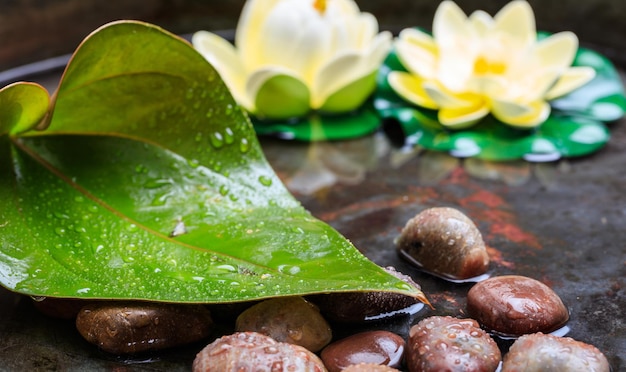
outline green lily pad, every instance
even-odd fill
[[[325,141],[342,140],[361,137],[375,132],[381,126],[381,119],[368,102],[363,107],[351,113],[331,115],[330,114],[324,115],[315,113],[303,118],[288,120],[264,120],[253,117],[251,118],[257,134],[267,136],[273,136],[284,139],[315,142],[318,141]]]
[[[237,105],[212,67],[185,41],[157,27],[140,22],[124,21],[106,25],[89,36],[76,51],[64,74],[49,111],[48,120],[36,130],[14,134],[37,123],[48,105],[40,95],[15,95],[15,89],[34,89],[23,86],[0,90],[0,115],[3,119],[0,136],[0,284],[11,290],[29,295],[80,298],[121,299],[202,303],[242,301],[269,297],[340,291],[390,291],[423,298],[423,294],[369,261],[333,228],[312,216],[288,192],[265,159],[248,117]],[[19,114],[14,110],[17,104],[25,109]]]
[[[583,156],[595,152],[604,146],[610,140],[610,132],[605,123],[617,120],[623,117],[626,110],[626,98],[620,77],[612,63],[605,57],[591,50],[579,48],[572,66],[590,66],[596,70],[596,75],[593,80],[569,94],[551,102],[552,110],[550,117],[538,128],[527,130],[513,128],[500,122],[492,116],[487,117],[474,127],[456,131],[445,128],[438,122],[436,111],[415,106],[405,101],[394,92],[387,81],[387,76],[391,70],[406,71],[392,50],[378,74],[378,88],[374,100],[374,106],[383,119],[383,129],[393,143],[398,146],[421,146],[427,149],[448,152],[457,157],[474,157],[495,161],[508,161],[522,158],[531,161],[550,161],[565,157]],[[547,33],[541,33],[539,37],[545,37]]]

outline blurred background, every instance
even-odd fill
[[[176,34],[189,34],[201,29],[212,30],[231,30],[235,28],[244,0],[143,0],[139,1],[117,0],[0,0],[0,71],[73,52],[82,39],[98,27],[113,20],[134,19],[154,23]],[[531,0],[539,30],[555,32],[568,30],[576,33],[584,46],[590,47],[606,55],[623,68],[626,63],[626,0]],[[434,12],[440,1],[434,0],[356,0],[361,9],[373,13],[378,19],[381,28],[396,32],[405,27],[418,26],[430,29]],[[509,0],[457,0],[458,4],[468,13],[480,8],[494,15]]]

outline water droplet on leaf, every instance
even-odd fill
[[[224,144],[224,140],[223,135],[219,132],[215,132],[211,135],[210,139],[212,146],[217,149],[221,148]]]
[[[265,186],[271,186],[272,184],[272,180],[270,177],[266,176],[259,176],[259,178],[258,179],[261,184]]]

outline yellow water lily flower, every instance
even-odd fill
[[[578,47],[577,37],[572,32],[562,32],[538,41],[533,13],[529,4],[522,0],[516,0],[509,3],[493,17],[482,11],[473,12],[469,17],[452,1],[442,1],[434,16],[432,35],[415,29],[406,29],[401,32],[395,43],[397,55],[408,72],[393,71],[388,77],[389,84],[404,100],[429,109],[438,110],[438,120],[445,126],[452,128],[465,128],[474,124],[490,113],[501,122],[517,127],[530,128],[538,126],[548,118],[551,109],[548,101],[566,94],[586,83],[596,75],[592,67],[571,67]]]
[[[392,37],[389,32],[379,32],[377,21],[373,15],[361,12],[353,0],[248,0],[244,5],[236,31],[235,46],[213,33],[200,31],[193,35],[192,42],[195,48],[214,66],[225,82],[238,103],[250,112],[259,117],[281,119],[304,116],[311,110],[332,113],[352,111],[361,105],[375,89],[375,75],[391,47]]]

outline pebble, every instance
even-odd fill
[[[108,302],[104,303],[94,303],[84,306],[77,315],[76,326],[80,334],[89,342],[96,345],[104,351],[115,354],[128,354],[163,349],[198,341],[209,336],[212,329],[213,323],[209,311],[203,305],[186,305],[140,302],[129,303],[121,302]]]
[[[403,314],[411,314],[413,306],[422,302],[430,305],[425,296],[417,298],[396,293],[386,292],[338,292],[323,295],[309,296],[310,300],[317,304],[326,319],[339,323],[347,323],[349,324],[362,323],[383,318],[387,313],[390,317]],[[413,278],[399,272],[392,267],[386,267],[385,270],[421,292],[420,286],[411,279]]]
[[[301,297],[280,297],[267,300],[254,305],[240,314],[236,321],[236,331],[240,332],[249,331],[264,334],[280,342],[285,342],[302,346],[313,352],[319,351],[332,340],[332,332],[329,324],[322,316],[315,305]]]
[[[467,308],[468,314],[486,328],[506,336],[518,336],[531,333],[540,332],[548,333],[560,328],[569,320],[569,312],[559,297],[552,289],[537,280],[522,276],[510,275],[491,278],[476,284],[469,291],[467,297]]]
[[[36,309],[43,314],[49,317],[60,319],[67,319],[65,320],[75,319],[81,309],[90,302],[89,300],[58,298],[47,297],[42,299],[33,300],[33,303]]]
[[[464,214],[456,209],[444,207],[426,209],[408,221],[404,227],[400,235],[395,241],[398,254],[422,270],[444,278],[455,280],[469,279],[485,274],[489,265],[489,257],[481,233],[473,222]]]
[[[594,346],[566,337],[560,337],[539,333],[522,336],[515,341],[505,356],[501,372],[523,372],[560,371],[610,372],[610,366],[605,356]]]
[[[265,372],[289,372],[293,371],[304,372],[322,372],[327,371],[322,362],[315,354],[300,346],[276,341],[270,337],[256,332],[239,332],[234,334],[221,337],[207,346],[197,354],[192,367],[193,372],[207,372],[211,371],[220,372]]]
[[[421,321],[410,329],[407,350],[405,357],[409,372],[436,372],[441,371],[460,372],[464,371],[485,372],[492,372],[496,370],[501,360],[501,353],[498,347],[491,337],[479,327],[478,323],[472,319],[459,319],[448,316],[432,316]]]
[[[405,342],[402,337],[389,331],[378,330],[358,333],[332,343],[323,349],[321,353],[321,358],[329,372],[338,372],[343,370],[349,366],[361,363],[366,363],[378,365],[383,365],[391,367],[399,367],[402,361],[405,348]]]

